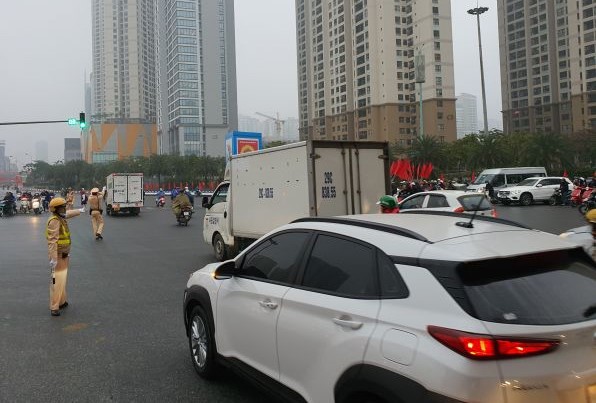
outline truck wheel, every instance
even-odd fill
[[[214,237],[213,242],[213,246],[215,255],[218,261],[223,261],[225,260],[227,255],[226,246],[223,239],[220,234],[216,234]]]
[[[111,214],[111,205],[107,205],[109,206],[106,206],[106,213],[109,217]]]
[[[524,206],[528,206],[531,204],[532,204],[533,199],[531,194],[529,193],[525,193],[521,195],[519,200],[521,205]]]

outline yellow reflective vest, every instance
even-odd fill
[[[54,219],[58,219],[60,222],[60,227],[59,238],[57,243],[59,247],[66,247],[70,246],[71,242],[70,233],[68,225],[65,219],[61,219],[55,215],[54,215],[48,219],[46,226],[46,239],[49,240],[49,233],[48,229],[49,227],[49,223]]]

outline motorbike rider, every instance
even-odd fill
[[[159,203],[159,200],[163,197],[165,200],[165,193],[161,187],[158,192],[157,192],[155,197],[155,201],[156,207]]]
[[[559,188],[563,202],[564,206],[569,204],[569,186],[565,178],[562,178],[560,184]]]
[[[189,189],[187,185],[184,189],[183,193],[185,193],[187,195],[192,206],[194,207],[194,197],[190,191],[189,190]]]
[[[185,192],[180,192],[176,197],[172,203],[172,210],[176,217],[177,219],[182,213],[184,208],[189,208],[193,207],[188,197]]]
[[[5,207],[4,205],[5,212],[11,211],[9,210],[12,209],[13,213],[16,213],[17,211],[16,203],[16,199],[12,192],[8,191],[5,195],[3,199],[4,202],[5,200]]]
[[[390,195],[383,195],[376,204],[380,205],[381,213],[384,214],[394,214],[399,213],[399,208],[396,201],[394,197]]]

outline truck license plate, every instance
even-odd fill
[[[184,214],[183,212],[184,216],[188,216],[189,214],[189,212],[184,212]]]

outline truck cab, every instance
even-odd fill
[[[234,245],[234,238],[231,232],[231,214],[229,214],[231,197],[230,193],[231,187],[229,181],[225,181],[219,184],[211,197],[204,196],[202,202],[202,207],[206,208],[203,226],[203,234],[205,242],[213,245],[216,258],[221,261],[226,259],[229,253],[227,245]]]

